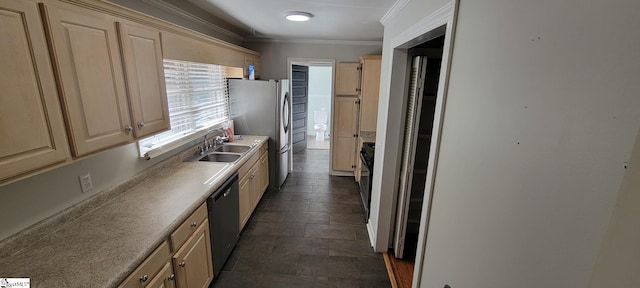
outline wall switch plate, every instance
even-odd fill
[[[92,180],[91,182],[91,177],[90,173],[85,173],[87,174],[80,175],[79,178],[81,186],[82,191],[83,193],[93,189]]]

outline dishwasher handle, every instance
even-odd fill
[[[226,197],[232,192],[232,189],[230,188],[229,187],[226,191],[222,190],[217,191],[212,197],[214,202],[218,202],[221,198]]]
[[[237,184],[239,177],[238,178],[238,173],[236,172],[223,183],[210,197],[213,201],[214,203],[227,196],[233,192],[234,184]]]

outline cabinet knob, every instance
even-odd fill
[[[124,128],[125,132],[129,133],[129,132],[133,131],[133,128],[130,126],[125,126]]]
[[[169,280],[173,281],[175,278],[175,274],[171,274],[168,278],[168,280]]]
[[[194,221],[190,226],[194,228],[197,226],[197,222]]]
[[[143,122],[138,122],[137,125],[139,128],[143,128],[145,125],[145,123]]]
[[[183,261],[179,263],[180,268],[181,267],[185,267],[186,265],[185,261]]]
[[[147,276],[149,275],[142,275],[144,276],[140,277],[140,281],[143,282],[143,283],[147,281],[149,277]]]

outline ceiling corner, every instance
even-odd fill
[[[380,23],[384,26],[389,22],[391,18],[398,14],[401,9],[410,1],[408,0],[397,0],[394,4],[385,14],[380,20]]]

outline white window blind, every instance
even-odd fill
[[[169,147],[174,148],[191,140],[191,136],[200,131],[229,120],[228,90],[224,66],[178,60],[164,59],[164,68],[169,110],[171,130],[143,139],[138,142],[141,156],[150,157],[150,154],[160,154]]]

